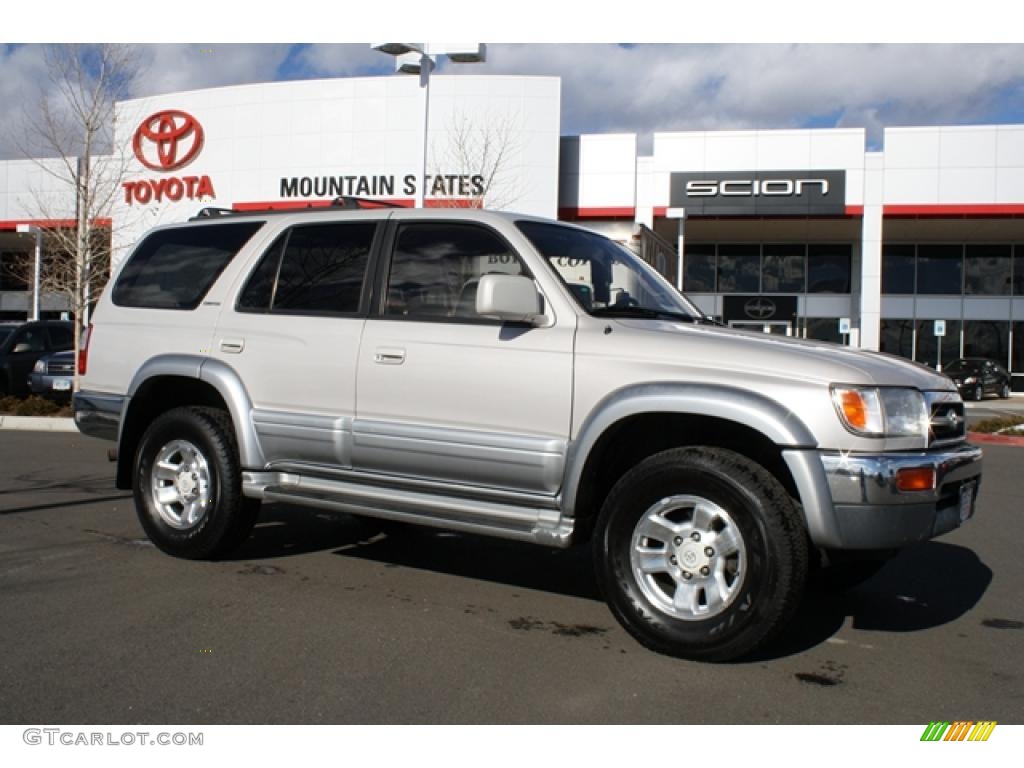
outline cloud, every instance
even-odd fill
[[[500,44],[488,46],[488,62],[464,66],[441,61],[440,73],[554,75],[562,77],[562,132],[566,134],[620,131],[648,134],[655,131],[845,126],[866,127],[871,144],[880,144],[883,126],[1024,121],[1024,45],[905,45],[823,44],[692,45]],[[226,85],[303,78],[357,76],[392,72],[391,60],[364,44],[329,45],[241,44],[213,45],[142,45],[143,63],[134,95],[141,96]],[[0,96],[5,104],[31,104],[48,88],[39,45],[0,48]],[[0,158],[18,156],[12,140],[18,111],[7,109],[0,113]]]
[[[650,46],[570,45],[493,46],[489,50],[489,61],[480,68],[493,73],[560,74],[563,78],[563,133],[614,131],[649,132],[659,130],[777,128],[822,124],[819,117],[831,115],[836,125],[865,126],[879,139],[883,125],[982,122],[996,118],[1024,120],[1024,104],[1006,105],[1005,93],[1019,93],[1024,83],[1024,45],[654,45]]]

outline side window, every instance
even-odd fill
[[[12,351],[16,353],[30,353],[45,352],[44,328],[36,327],[22,330],[14,340],[12,347]]]
[[[516,253],[495,233],[481,226],[469,224],[435,223],[414,223],[400,226],[389,273],[385,316],[436,320],[450,319],[481,322],[496,322],[476,314],[476,292],[480,277],[487,274],[529,275]]]
[[[63,326],[49,326],[49,335],[51,348],[58,351],[69,350],[73,348],[74,344],[73,333],[71,329]]]
[[[375,222],[344,222],[338,223],[296,226],[278,238],[263,256],[240,295],[237,306],[239,311],[303,313],[316,314],[358,314],[372,244],[377,226]]]
[[[137,247],[118,277],[112,293],[112,300],[116,305],[130,307],[189,310],[196,308],[225,267],[262,225],[262,220],[160,230],[149,235]]]

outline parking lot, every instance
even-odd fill
[[[136,520],[129,494],[114,489],[105,444],[78,435],[2,431],[0,439],[0,723],[927,723],[941,718],[1024,723],[1024,567],[1019,477],[1024,448],[985,447],[986,472],[976,517],[962,529],[906,552],[869,582],[843,596],[811,595],[785,639],[755,659],[728,665],[697,664],[659,656],[640,647],[618,626],[596,593],[586,550],[553,551],[516,543],[413,529],[386,534],[349,516],[269,504],[252,538],[233,560],[211,563],[176,561],[150,546]],[[981,414],[983,403],[970,407],[972,421]]]

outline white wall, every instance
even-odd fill
[[[114,220],[130,221],[128,227],[118,232],[116,246],[125,246],[154,224],[185,220],[204,205],[230,208],[235,203],[280,201],[282,177],[375,176],[396,177],[395,198],[412,199],[402,189],[402,178],[419,173],[423,96],[416,77],[384,76],[376,77],[259,84],[162,95],[118,104],[116,144],[129,147],[135,128],[145,117],[164,109],[183,110],[197,119],[205,131],[205,145],[196,159],[183,169],[168,173],[149,170],[132,158],[127,179],[144,181],[179,176],[209,176],[215,191],[214,199],[140,204],[119,196]],[[464,174],[472,169],[452,167],[450,144],[456,125],[467,126],[475,140],[508,137],[506,158],[490,194],[502,208],[555,218],[557,214],[558,148],[560,117],[560,79],[552,77],[493,77],[462,75],[431,77],[428,174]]]

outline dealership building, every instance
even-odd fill
[[[1024,392],[1024,125],[902,127],[885,129],[880,150],[869,149],[864,129],[654,132],[651,150],[641,152],[636,134],[561,135],[559,78],[458,75],[431,78],[424,199],[433,207],[478,205],[565,220],[602,232],[630,247],[687,293],[704,312],[734,326],[891,352],[933,366],[960,356],[991,357],[1011,368],[1015,390]],[[249,85],[167,94],[118,104],[113,154],[96,160],[98,172],[117,168],[116,192],[108,219],[116,264],[139,235],[154,225],[184,220],[204,207],[246,209],[318,206],[348,195],[411,205],[421,189],[425,94],[415,78],[386,76]],[[0,320],[25,319],[31,303],[30,285],[6,265],[22,263],[36,242],[32,227],[70,226],[76,205],[55,161],[0,161]],[[60,314],[59,299],[43,296],[43,315]]]

